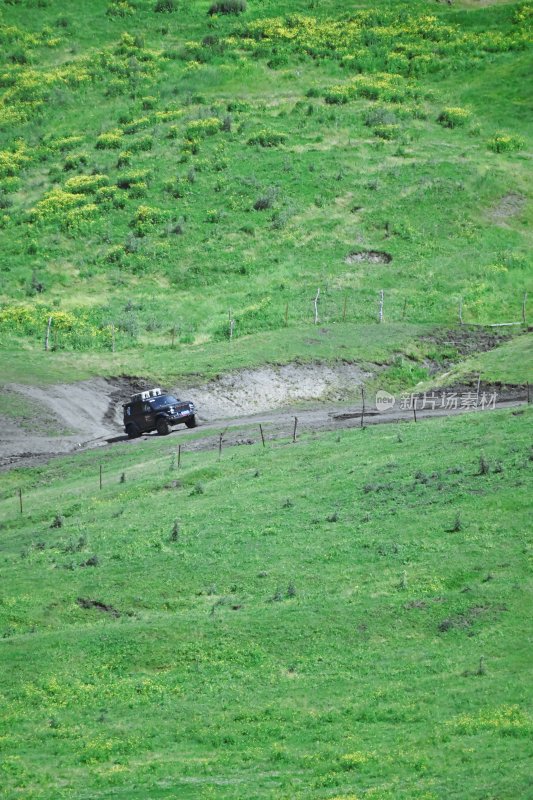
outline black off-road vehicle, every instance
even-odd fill
[[[129,438],[135,438],[144,433],[156,430],[161,435],[169,434],[172,426],[183,423],[189,428],[196,428],[195,405],[189,401],[182,401],[169,394],[163,393],[158,387],[132,396],[131,400],[123,405],[123,414],[125,431]]]

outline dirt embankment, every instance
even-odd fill
[[[212,430],[213,436],[197,438],[180,426],[178,435],[186,438],[189,450],[212,446],[211,439],[224,430],[226,444],[243,444],[258,440],[260,422],[267,438],[276,438],[291,435],[296,414],[300,433],[414,419],[412,407],[401,403],[398,396],[391,407],[376,407],[374,397],[366,397],[365,416],[361,417],[361,386],[378,373],[379,367],[369,372],[354,364],[341,362],[331,365],[297,363],[243,370],[228,374],[197,387],[184,385],[166,388],[178,397],[193,400],[198,408],[198,419],[203,428]],[[0,416],[0,469],[42,463],[54,455],[126,441],[122,423],[122,404],[134,393],[149,387],[141,378],[124,378],[110,379],[98,378],[77,383],[37,387],[14,384],[2,387],[3,396],[9,395],[12,409],[17,410],[17,397],[24,411],[23,415]],[[483,409],[512,407],[527,402],[527,387],[479,383],[475,375],[473,383],[436,390],[436,395],[444,391],[460,396],[455,406],[441,401],[426,405],[422,397],[417,400],[416,413],[418,419],[473,411],[471,399],[476,392],[483,398]],[[462,395],[470,398],[470,405],[461,401]],[[486,346],[497,346],[492,340]],[[495,393],[494,404],[489,398]]]
[[[69,453],[81,448],[105,444],[123,433],[122,405],[132,394],[149,386],[141,378],[96,379],[70,384],[59,384],[42,387],[10,384],[2,390],[10,394],[12,401],[18,397],[32,412],[26,415],[23,424],[13,416],[0,416],[0,467],[4,468],[24,463],[34,463],[54,454]],[[168,388],[178,397],[193,400],[199,410],[198,417],[201,424],[208,425],[220,420],[233,420],[260,414],[267,415],[303,404],[335,404],[348,401],[356,396],[361,385],[373,375],[352,364],[340,363],[332,366],[320,364],[292,364],[278,367],[270,366],[231,373],[198,387],[183,385]]]

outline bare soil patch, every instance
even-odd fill
[[[345,259],[345,263],[350,264],[363,263],[384,264],[388,264],[392,262],[392,255],[384,251],[356,251],[349,254]]]
[[[495,206],[491,209],[490,215],[493,221],[497,224],[504,224],[506,220],[519,214],[525,206],[526,198],[518,193],[510,192],[501,198]]]
[[[121,612],[119,611],[111,605],[108,605],[96,600],[78,597],[76,601],[79,606],[84,609],[95,609],[108,614],[116,618],[121,617]]]

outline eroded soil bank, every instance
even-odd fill
[[[39,387],[20,384],[9,384],[2,390],[10,395],[11,405],[15,410],[19,401],[25,412],[20,415],[3,415],[0,419],[0,466],[7,467],[50,455],[71,452],[84,447],[98,445],[123,433],[122,418],[122,405],[132,394],[149,386],[142,378],[97,378],[80,382]],[[180,398],[193,400],[197,406],[199,422],[205,426],[220,420],[229,420],[261,414],[265,415],[306,405],[338,404],[352,400],[358,395],[361,385],[375,374],[353,364],[341,362],[333,365],[316,364],[292,364],[281,366],[270,366],[233,372],[199,386],[180,385],[166,388]]]

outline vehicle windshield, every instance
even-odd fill
[[[171,395],[161,395],[150,400],[151,405],[155,408],[160,408],[167,405],[174,405],[179,403],[180,401]]]

